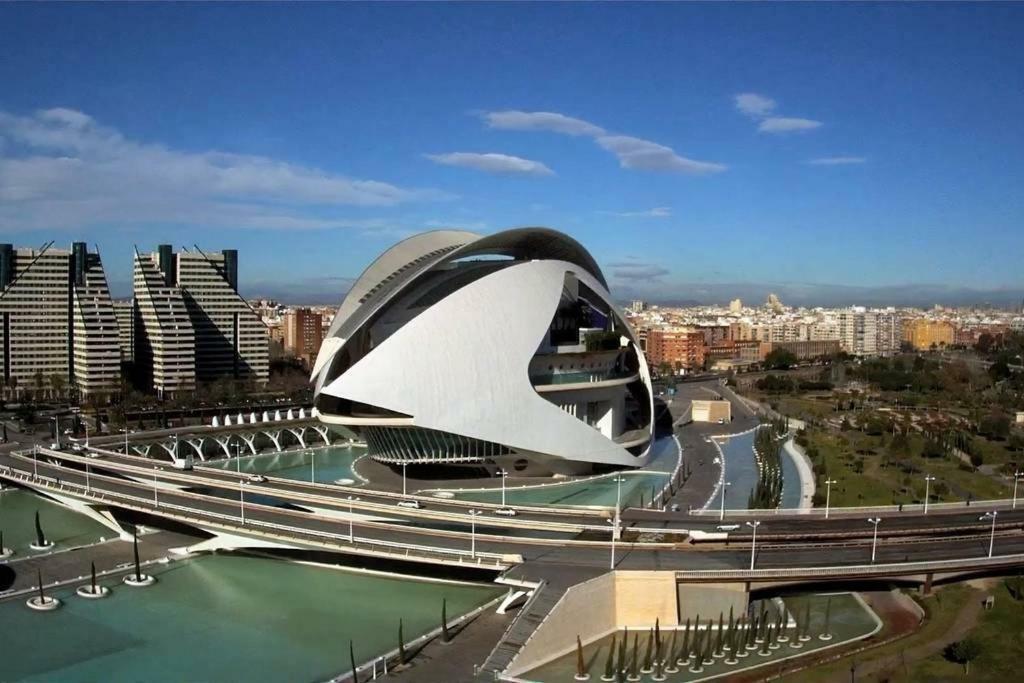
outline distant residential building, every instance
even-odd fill
[[[785,308],[780,299],[775,293],[769,293],[767,298],[766,305],[772,312],[778,314],[783,312]]]
[[[266,383],[269,373],[269,350],[267,329],[260,316],[238,293],[237,251],[233,250],[209,253],[199,250],[174,253],[169,245],[160,245],[157,252],[143,255],[136,252],[135,267],[135,297],[140,325],[136,338],[136,367],[145,383],[159,393],[172,393],[193,388],[197,382],[208,382],[223,378]]]
[[[737,314],[741,312],[743,307],[741,299],[737,298],[730,301],[729,305],[729,309],[730,313],[735,313]]]
[[[903,328],[903,339],[917,350],[926,350],[951,346],[955,340],[955,330],[953,325],[946,321],[922,319],[917,319],[906,322]]]
[[[902,318],[893,310],[876,313],[876,354],[884,356],[888,356],[898,352],[901,348],[902,336]]]
[[[776,349],[782,349],[791,352],[799,360],[808,360],[837,354],[840,350],[840,340],[813,340],[802,341],[774,342],[766,343],[765,355]]]
[[[136,313],[134,299],[113,301],[113,306],[119,332],[119,345],[122,364],[130,364],[134,362],[135,344],[135,332],[136,324],[135,317]]]
[[[318,353],[323,340],[323,330],[321,314],[308,308],[296,308],[286,312],[284,319],[284,347],[287,352],[308,362],[312,363]]]
[[[705,338],[702,332],[690,329],[653,329],[648,332],[646,354],[648,361],[653,367],[658,368],[667,363],[674,370],[693,370],[702,368],[704,363],[704,354]]]
[[[771,346],[755,340],[739,341],[726,340],[705,347],[705,361],[736,360],[747,363],[756,363],[764,360],[763,346]]]
[[[694,399],[691,405],[691,415],[694,422],[718,422],[727,423],[731,422],[731,403],[726,400],[708,400]]]
[[[851,355],[858,356],[872,356],[877,355],[877,314],[860,307],[855,307],[839,311],[838,317],[839,339],[842,350]]]
[[[16,390],[57,391],[72,388],[85,397],[108,395],[120,389],[120,359],[117,324],[99,253],[89,253],[85,242],[75,242],[70,250],[53,248],[52,242],[39,249],[15,248],[10,244],[0,244],[0,330],[2,378],[4,385]]]
[[[641,313],[647,309],[647,303],[642,300],[632,300],[627,310],[633,314],[637,314]]]

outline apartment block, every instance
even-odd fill
[[[704,356],[705,338],[703,332],[690,329],[653,329],[648,332],[646,354],[649,363],[654,369],[666,364],[674,369],[691,370],[701,369],[704,364]]]
[[[860,306],[839,311],[838,317],[839,339],[842,350],[851,355],[858,356],[872,356],[877,355],[878,342],[877,331],[877,314],[866,310]]]
[[[903,340],[909,343],[917,350],[927,350],[935,348],[942,348],[952,345],[955,340],[955,328],[951,323],[944,321],[938,321],[923,319],[918,319],[905,322],[903,329]]]
[[[135,366],[144,384],[162,394],[193,389],[198,382],[208,382],[223,378],[266,383],[269,372],[269,350],[267,329],[260,317],[237,292],[237,252],[233,250],[209,253],[197,249],[174,253],[170,245],[160,245],[157,251],[147,254],[135,253]]]
[[[315,359],[323,340],[323,327],[321,314],[308,308],[296,308],[286,312],[284,319],[284,347],[287,352],[310,363]]]
[[[0,244],[0,374],[5,385],[15,391],[61,391],[70,387],[84,397],[108,395],[120,389],[120,355],[118,347],[118,328],[100,256],[89,252],[85,243],[74,243],[71,250],[57,249],[51,242],[40,248],[16,248],[10,244]]]

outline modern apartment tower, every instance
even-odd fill
[[[40,248],[16,248],[10,244],[0,244],[0,375],[4,384],[16,393],[27,390],[39,392],[58,391],[72,388],[85,398],[107,395],[120,389],[121,377],[117,323],[99,253],[89,253],[85,243],[75,242],[70,250],[56,249],[51,242]]]
[[[136,253],[134,282],[136,306],[135,365],[144,382],[161,394],[195,388],[196,384],[224,378],[265,384],[269,374],[269,350],[267,329],[260,317],[238,293],[238,263],[236,250],[208,253],[198,249],[173,252],[171,245],[160,245],[157,251],[147,254]]]

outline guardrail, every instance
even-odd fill
[[[929,503],[927,507],[928,512],[941,512],[958,511],[970,508],[978,508],[982,510],[995,509],[1015,509],[1018,505],[1024,510],[1024,496],[1018,499],[995,499]],[[898,505],[859,506],[843,507],[831,506],[828,513],[830,517],[844,515],[882,513],[925,513],[924,502]],[[727,508],[724,515],[737,517],[790,516],[794,517],[819,516],[824,517],[826,513],[825,508],[731,509]],[[691,510],[689,514],[695,516],[720,516],[720,510]]]
[[[468,553],[460,550],[363,538],[348,535],[302,528],[249,518],[240,526],[241,517],[222,513],[202,511],[197,517],[197,511],[187,506],[166,502],[154,507],[149,498],[109,492],[89,493],[83,485],[46,476],[23,473],[6,466],[0,466],[0,474],[9,478],[68,493],[93,502],[103,502],[183,521],[195,526],[220,526],[236,533],[265,536],[287,543],[301,542],[318,544],[333,550],[355,551],[401,559],[446,560],[457,559],[459,565],[484,567],[496,570],[507,569],[511,562],[508,555],[485,552]],[[278,509],[252,502],[249,508],[279,512]],[[292,535],[275,534],[264,529],[288,532]],[[185,514],[167,514],[166,510],[176,510]],[[336,543],[331,545],[319,539],[327,539]],[[469,554],[470,562],[464,559]],[[252,527],[261,528],[254,531]]]
[[[962,558],[895,563],[822,567],[802,567],[747,569],[675,570],[677,579],[687,580],[718,579],[735,580],[834,577],[902,575],[971,569],[997,568],[1011,565],[1024,564],[1024,554],[1015,554]]]

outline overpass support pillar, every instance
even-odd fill
[[[273,443],[277,452],[281,452],[282,450],[280,440],[281,434],[281,430],[267,430],[263,432]]]
[[[221,447],[226,457],[230,458],[232,454],[230,450],[230,446],[232,435],[228,434],[230,435],[224,436],[216,436],[214,437],[216,441]]]
[[[193,447],[201,461],[205,461],[205,456],[203,450],[203,445],[205,441],[205,437],[197,437],[193,438],[186,439],[186,443],[187,443]]]
[[[108,509],[93,506],[86,502],[70,496],[66,496],[51,490],[45,490],[45,495],[54,499],[66,507],[90,518],[107,528],[115,532],[121,540],[131,541],[133,537],[131,533],[121,525]]]
[[[930,572],[925,575],[925,580],[922,586],[922,595],[930,595],[932,591],[933,577],[933,573]]]
[[[314,430],[324,439],[325,445],[330,445],[329,431],[327,425],[312,425],[312,429]]]
[[[307,445],[305,441],[305,427],[289,427],[288,431],[294,435],[302,448],[307,448]]]
[[[257,455],[257,450],[255,444],[255,440],[257,436],[257,433],[252,433],[250,434],[241,434],[239,435],[246,444],[253,455]]]

